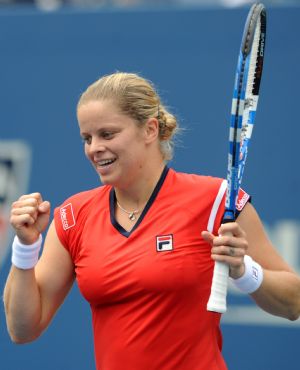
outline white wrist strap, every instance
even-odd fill
[[[262,267],[249,256],[245,255],[244,257],[245,271],[243,276],[237,279],[230,279],[237,288],[243,292],[247,294],[250,294],[256,291],[260,286],[263,280],[263,271]]]
[[[23,269],[29,269],[33,268],[37,264],[42,243],[42,235],[40,235],[38,240],[34,243],[30,245],[25,245],[19,241],[19,237],[15,236],[12,246],[12,264],[18,268]]]

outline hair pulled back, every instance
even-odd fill
[[[173,149],[174,145],[173,138],[178,130],[178,125],[175,116],[168,111],[165,106],[161,103],[160,98],[151,82],[134,73],[129,73],[117,72],[112,74],[104,76],[89,86],[85,92],[81,96],[77,106],[77,110],[83,105],[91,101],[98,100],[112,100],[118,107],[122,113],[134,119],[138,125],[143,126],[149,118],[156,118],[159,123],[159,135],[160,147],[164,160],[170,160],[173,155]]]

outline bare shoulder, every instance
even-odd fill
[[[238,223],[246,233],[248,243],[248,247],[247,254],[249,255],[266,269],[275,270],[289,271],[293,271],[292,269],[284,260],[280,255],[268,237],[265,230],[262,222],[257,212],[254,207],[251,203],[248,203],[238,217],[237,220]]]

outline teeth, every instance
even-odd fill
[[[112,163],[116,160],[114,159],[104,159],[106,160],[102,160],[96,163],[100,166],[104,166]]]

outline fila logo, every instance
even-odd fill
[[[75,226],[75,220],[72,206],[71,202],[60,209],[60,214],[62,222],[63,228],[65,230],[66,230],[74,226]]]
[[[166,235],[156,236],[156,248],[158,252],[166,251],[170,251],[173,250],[173,236],[171,233],[170,235]]]
[[[258,280],[258,269],[256,267],[252,266],[252,275],[253,279]]]

